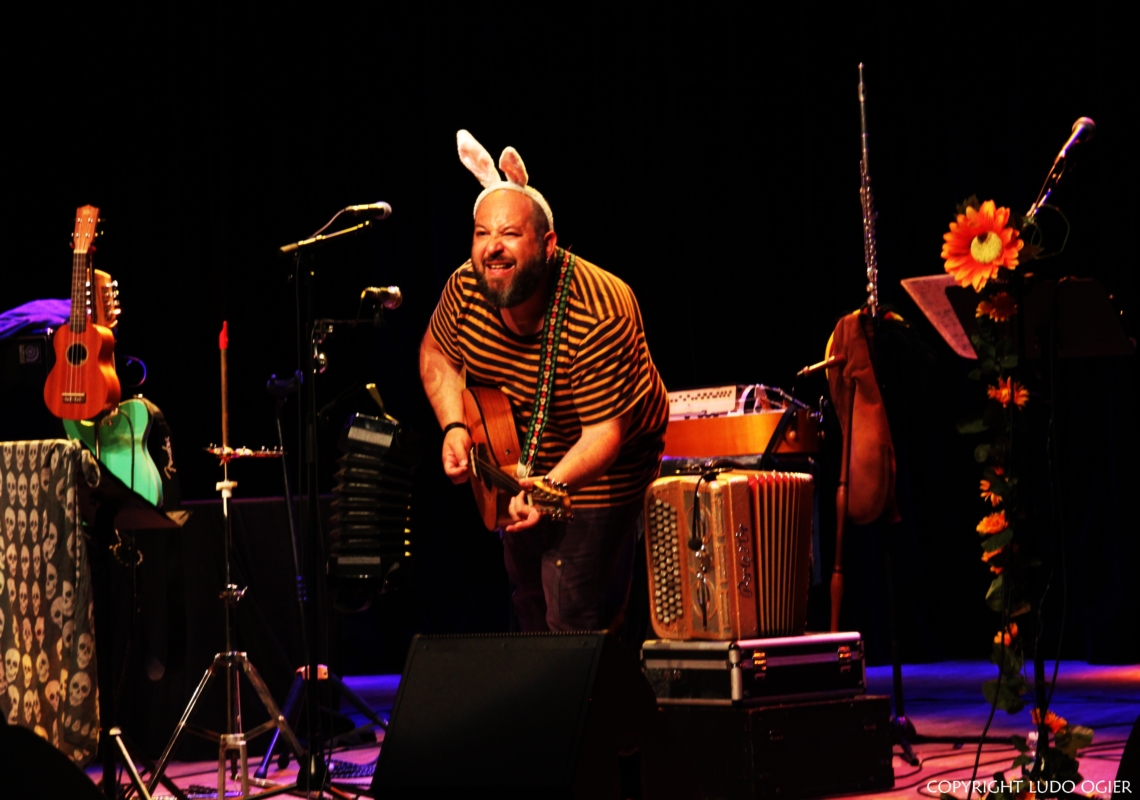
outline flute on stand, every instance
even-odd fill
[[[860,108],[862,159],[860,169],[861,176],[860,193],[864,239],[864,250],[867,282],[866,289],[868,294],[866,307],[872,318],[877,320],[879,316],[878,277],[875,231],[876,212],[874,206],[869,167],[869,159],[863,64],[859,63],[859,74],[858,92]]]

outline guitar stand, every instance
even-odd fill
[[[372,724],[386,731],[387,723],[357,694],[335,674],[322,665],[318,665],[317,674],[318,681],[327,680],[335,690],[338,690],[349,703],[368,718]],[[283,712],[286,719],[291,725],[295,725],[297,716],[304,702],[309,670],[307,666],[298,668],[285,701]],[[261,763],[254,775],[256,781],[265,779],[281,732],[275,732]],[[288,764],[289,755],[287,751],[279,757],[279,768],[285,768]],[[366,729],[371,726],[364,725],[342,736],[348,736]],[[338,736],[329,743],[334,744]]]

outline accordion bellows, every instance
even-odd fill
[[[646,494],[646,540],[651,620],[658,638],[676,640],[700,639],[717,640],[798,635],[806,629],[807,599],[809,585],[813,497],[813,477],[798,473],[737,470],[704,477],[696,475],[661,477],[651,485]],[[695,517],[693,499],[700,499]]]

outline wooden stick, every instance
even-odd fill
[[[228,348],[228,323],[224,320],[222,329],[219,335],[219,343],[221,370],[222,432],[222,440],[223,454],[229,447],[229,425],[228,402],[228,364],[227,360]]]
[[[838,632],[840,612],[844,589],[842,562],[843,539],[848,509],[848,487],[850,470],[851,447],[853,427],[853,410],[856,387],[854,381],[844,381],[849,391],[847,407],[847,424],[843,432],[843,437],[840,474],[836,497],[837,522],[836,527],[836,545],[833,572],[831,582],[831,609],[830,628],[831,632]]]

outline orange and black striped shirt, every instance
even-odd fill
[[[575,507],[605,507],[640,501],[658,471],[668,417],[667,392],[649,353],[637,301],[629,287],[617,277],[578,257],[571,280],[568,306],[557,356],[553,404],[532,473],[540,476],[550,471],[581,436],[582,427],[601,423],[634,410],[618,458],[598,481],[573,493]],[[498,310],[480,293],[470,260],[450,276],[430,323],[430,332],[448,358],[466,368],[468,384],[498,387],[510,398],[520,442],[524,440],[537,389],[541,345],[539,334],[520,336],[507,329]],[[561,263],[563,252],[560,248],[554,263]]]

